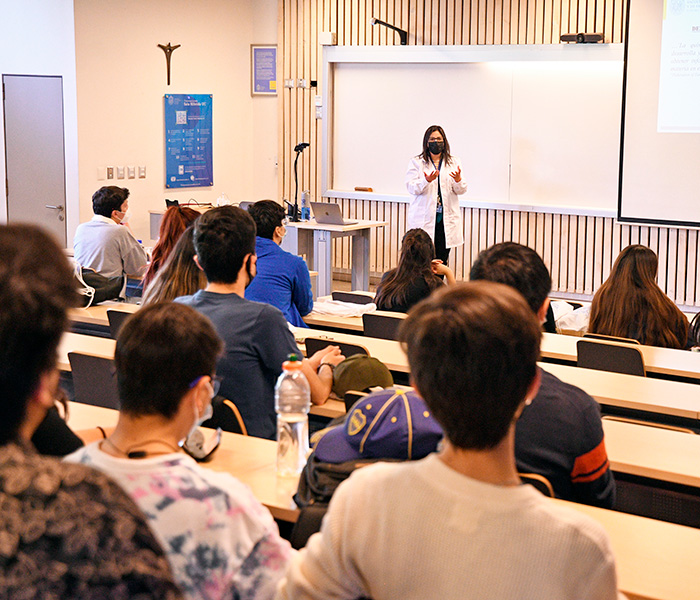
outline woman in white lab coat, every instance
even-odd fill
[[[408,210],[407,229],[420,228],[426,231],[434,241],[437,259],[446,264],[450,253],[450,249],[463,243],[462,224],[458,196],[466,192],[467,186],[462,177],[460,160],[450,154],[450,147],[443,129],[437,125],[431,125],[424,134],[422,153],[410,160],[406,177],[406,186],[412,197]]]

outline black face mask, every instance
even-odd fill
[[[436,155],[442,154],[442,153],[444,149],[444,142],[441,142],[431,141],[429,142],[428,143],[428,148],[431,153],[431,154]]]

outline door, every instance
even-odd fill
[[[31,222],[42,226],[52,232],[65,248],[66,242],[65,208],[66,204],[62,76],[29,76],[3,75],[3,84],[8,222]]]

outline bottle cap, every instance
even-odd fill
[[[302,368],[302,361],[298,355],[294,353],[290,353],[288,356],[288,360],[284,362],[282,366],[284,370],[297,370]]]

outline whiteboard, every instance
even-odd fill
[[[334,63],[327,165],[326,195],[352,198],[355,186],[371,187],[376,195],[408,199],[404,181],[409,159],[420,153],[424,130],[434,123],[444,127],[453,155],[460,157],[468,187],[462,202],[511,206],[520,210],[541,207],[575,208],[588,212],[615,212],[617,203],[622,82],[622,48],[598,54],[577,48],[541,52],[510,46],[492,47],[489,57],[474,61],[464,49],[466,59],[431,63],[436,54],[428,55],[424,62],[403,62],[395,49],[390,60],[382,60],[381,51],[373,62],[354,60],[350,50],[343,51],[343,59]]]

